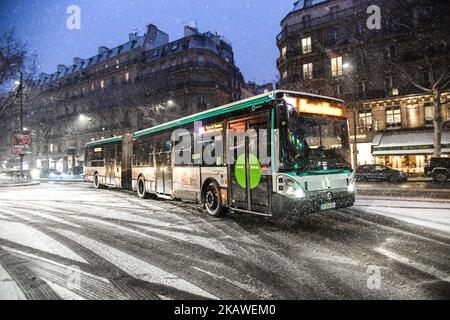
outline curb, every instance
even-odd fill
[[[33,186],[40,185],[40,182],[32,182],[34,183],[18,184],[0,184],[0,188],[5,188],[18,187],[22,187]]]
[[[41,183],[75,183],[86,182],[83,180],[59,180],[43,179],[39,179],[41,180],[36,180],[39,181]]]

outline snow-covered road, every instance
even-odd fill
[[[222,220],[207,217],[196,205],[173,202],[138,199],[134,194],[119,190],[94,190],[89,184],[51,184],[22,188],[9,188],[0,190],[0,299],[271,299],[352,299],[413,299],[450,298],[450,234],[448,228],[449,203],[408,201],[383,201],[371,199],[360,199],[355,208],[308,215],[295,222],[276,222],[255,217],[232,214]],[[418,220],[430,220],[428,227],[436,227],[436,231],[386,217],[393,216],[414,223]],[[380,288],[372,288],[370,271],[375,268],[381,271]],[[426,216],[419,216],[422,209],[426,211]]]
[[[392,199],[388,200],[369,197],[360,197],[354,206],[367,212],[387,216],[420,226],[434,229],[449,233],[450,234],[450,200],[427,200],[410,198],[408,199]]]

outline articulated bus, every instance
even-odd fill
[[[135,191],[140,198],[153,197],[192,201],[203,204],[209,215],[220,217],[229,210],[266,216],[291,215],[353,206],[355,199],[354,180],[352,168],[346,105],[342,100],[321,96],[296,92],[275,90],[271,92],[192,115],[131,134],[88,143],[86,149],[85,179],[93,184],[95,188],[116,187]]]

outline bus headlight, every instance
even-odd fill
[[[350,193],[354,193],[355,191],[355,183],[352,179],[352,182],[351,180],[348,186],[348,192]]]
[[[292,198],[305,198],[306,196],[305,192],[304,191],[294,180],[286,178],[285,181],[284,193],[289,197]]]
[[[296,198],[305,198],[306,196],[306,195],[303,189],[301,188],[300,188],[296,190],[295,193]]]

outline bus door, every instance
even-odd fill
[[[105,152],[106,152],[105,163],[106,174],[105,178],[107,186],[108,185],[115,185],[115,172],[116,168],[115,164],[116,152],[116,145],[109,145],[111,146],[107,146]]]
[[[268,130],[268,119],[266,115],[263,117],[255,118],[234,122],[230,122],[228,127],[230,131],[240,132],[231,144],[231,151],[232,163],[229,164],[230,180],[230,205],[232,208],[264,214],[270,214],[270,192],[271,188],[270,163],[266,163],[261,157],[270,157],[270,133]],[[267,133],[266,136],[259,131],[265,129]],[[263,142],[266,147],[260,150],[260,146]],[[243,132],[247,133],[244,138]],[[262,155],[265,151],[266,155]]]
[[[172,144],[169,136],[167,139],[162,139],[157,143],[156,156],[156,193],[160,195],[172,195],[173,184],[172,177],[172,173],[171,148]]]

